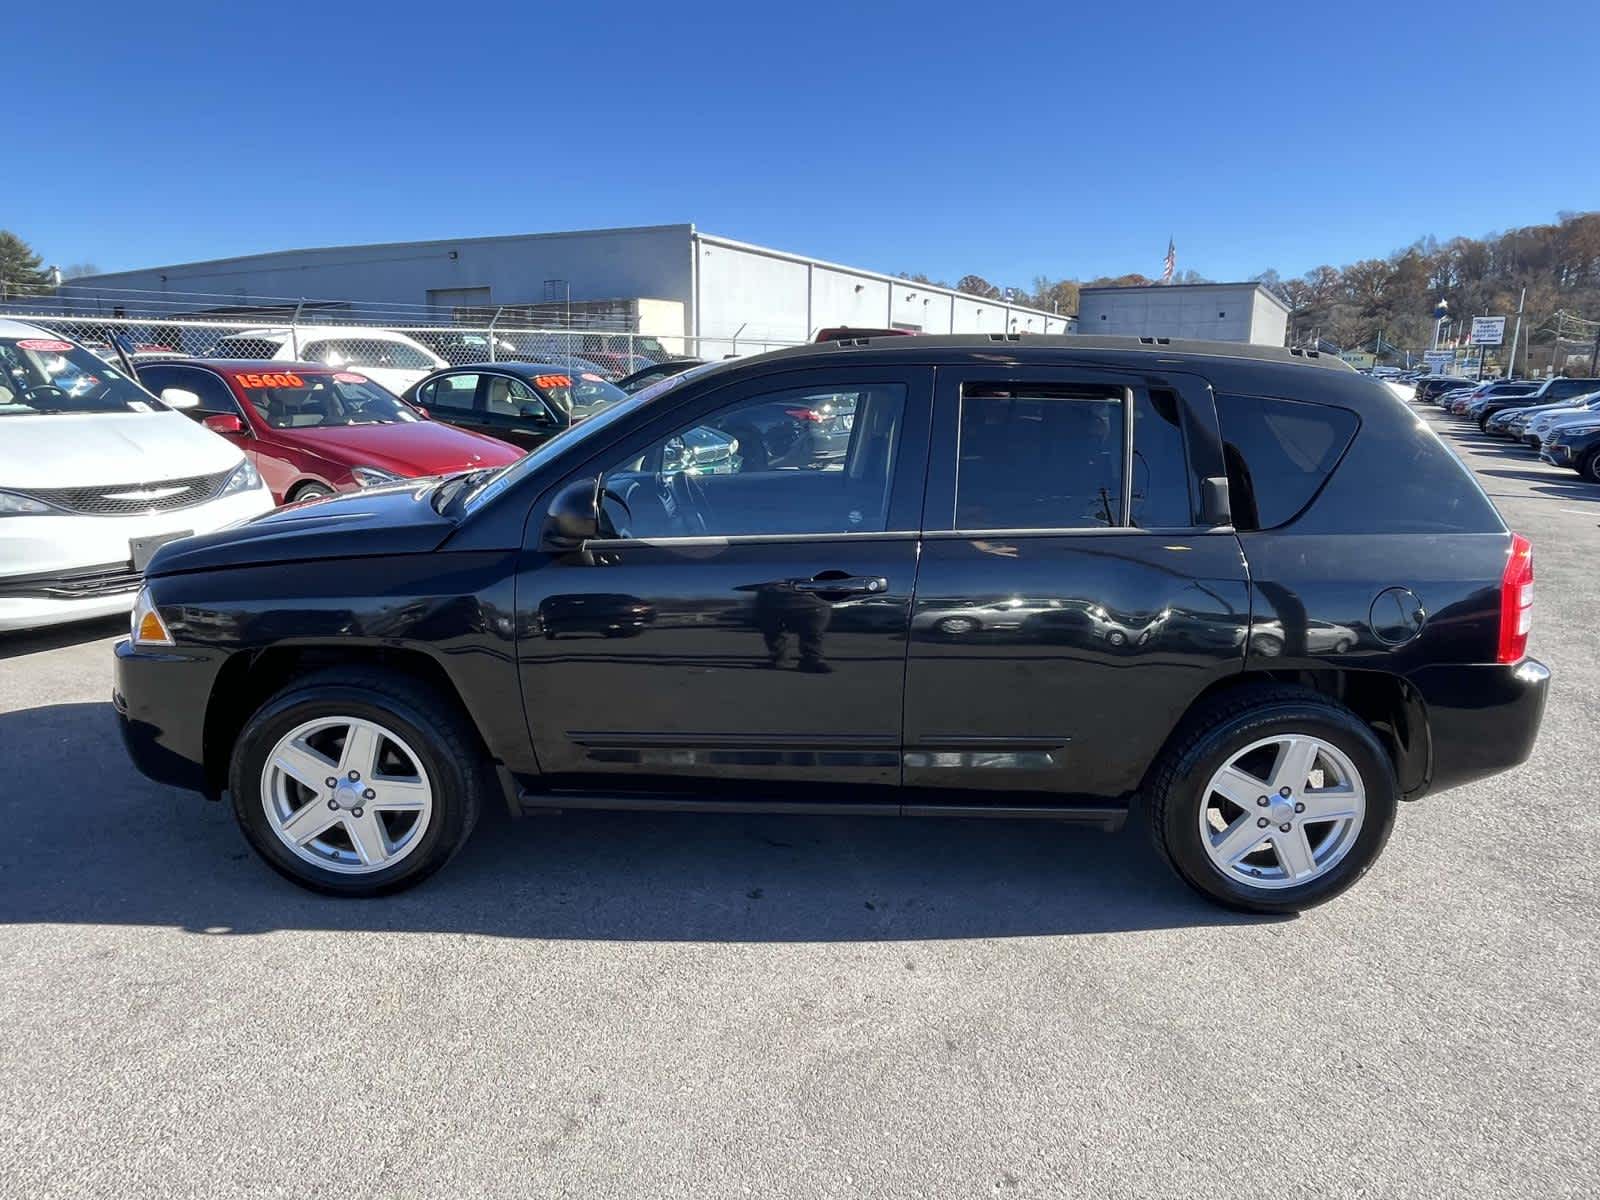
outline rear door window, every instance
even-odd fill
[[[1124,424],[1122,391],[1117,389],[1036,384],[979,385],[964,386],[961,401],[956,488],[955,525],[959,530],[1096,528],[1122,525],[1123,438]]]
[[[162,364],[154,364],[141,367],[139,374],[141,383],[159,397],[163,390],[169,388],[184,389],[195,393],[199,398],[199,405],[186,413],[197,421],[208,415],[229,414],[244,417],[227,385],[220,377],[209,371],[191,367]]]
[[[1142,389],[1135,392],[1131,506],[1131,525],[1146,529],[1191,527],[1195,522],[1190,469],[1178,395],[1160,388],[1146,392]]]
[[[462,373],[440,377],[429,385],[432,391],[426,402],[428,406],[454,412],[470,412],[474,409],[475,399],[480,376],[475,373]]]
[[[1344,408],[1265,397],[1218,395],[1217,407],[1229,480],[1234,525],[1241,529],[1268,529],[1288,523],[1302,511],[1321,488],[1349,446],[1360,422],[1356,414]]]

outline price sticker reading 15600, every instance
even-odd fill
[[[304,378],[292,373],[241,373],[235,376],[240,386],[249,389],[276,388],[301,388],[305,386]]]

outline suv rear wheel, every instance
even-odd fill
[[[1600,483],[1600,448],[1588,454],[1581,467],[1581,474],[1587,479],[1593,482]]]
[[[411,678],[384,670],[334,668],[297,680],[269,698],[245,725],[233,752],[229,783],[236,819],[255,850],[278,872],[312,890],[347,896],[373,896],[409,887],[436,871],[459,849],[475,825],[485,785],[482,754],[457,708]]]
[[[1261,913],[1291,913],[1325,902],[1354,884],[1370,867],[1388,839],[1398,802],[1391,760],[1368,726],[1349,710],[1307,689],[1264,685],[1225,695],[1194,714],[1154,766],[1148,793],[1151,827],[1157,846],[1182,879],[1208,897],[1230,907]]]

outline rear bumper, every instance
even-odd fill
[[[204,718],[218,666],[209,654],[175,650],[137,649],[125,638],[114,647],[113,702],[123,743],[138,771],[154,781],[215,796],[220,789],[207,779],[204,760]]]
[[[1499,665],[1444,665],[1426,668],[1409,677],[1427,708],[1430,749],[1428,779],[1408,799],[1461,785],[1514,768],[1529,759],[1539,731],[1550,678],[1549,669],[1535,659],[1525,658],[1520,663]]]

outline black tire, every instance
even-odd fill
[[[1580,469],[1580,474],[1586,479],[1592,482],[1600,483],[1600,449],[1590,453],[1584,461]]]
[[[1397,810],[1398,790],[1390,757],[1371,729],[1351,711],[1315,692],[1293,685],[1261,685],[1235,689],[1202,706],[1185,720],[1151,768],[1145,790],[1146,815],[1157,849],[1181,879],[1205,896],[1226,907],[1254,913],[1283,914],[1301,911],[1332,899],[1356,883],[1375,862],[1388,839]],[[1200,807],[1206,798],[1202,792],[1217,770],[1242,748],[1265,737],[1291,732],[1311,734],[1332,744],[1349,757],[1360,774],[1366,793],[1366,810],[1360,832],[1347,854],[1325,873],[1299,886],[1277,889],[1254,888],[1228,877],[1213,863],[1201,841]]]
[[[332,895],[359,897],[388,894],[416,885],[439,869],[460,849],[474,828],[491,783],[489,765],[478,740],[456,704],[439,696],[434,689],[402,674],[378,668],[352,667],[323,669],[291,683],[267,700],[246,723],[235,744],[230,764],[229,785],[235,816],[248,841],[267,863],[285,877],[309,889]],[[352,876],[321,868],[296,857],[275,835],[262,805],[261,778],[266,758],[283,735],[308,720],[335,714],[374,720],[398,734],[414,750],[434,792],[434,808],[428,828],[416,848],[391,867],[369,874]]]
[[[334,494],[333,490],[322,484],[313,482],[300,485],[291,492],[288,498],[289,502],[293,503],[332,496]]]

